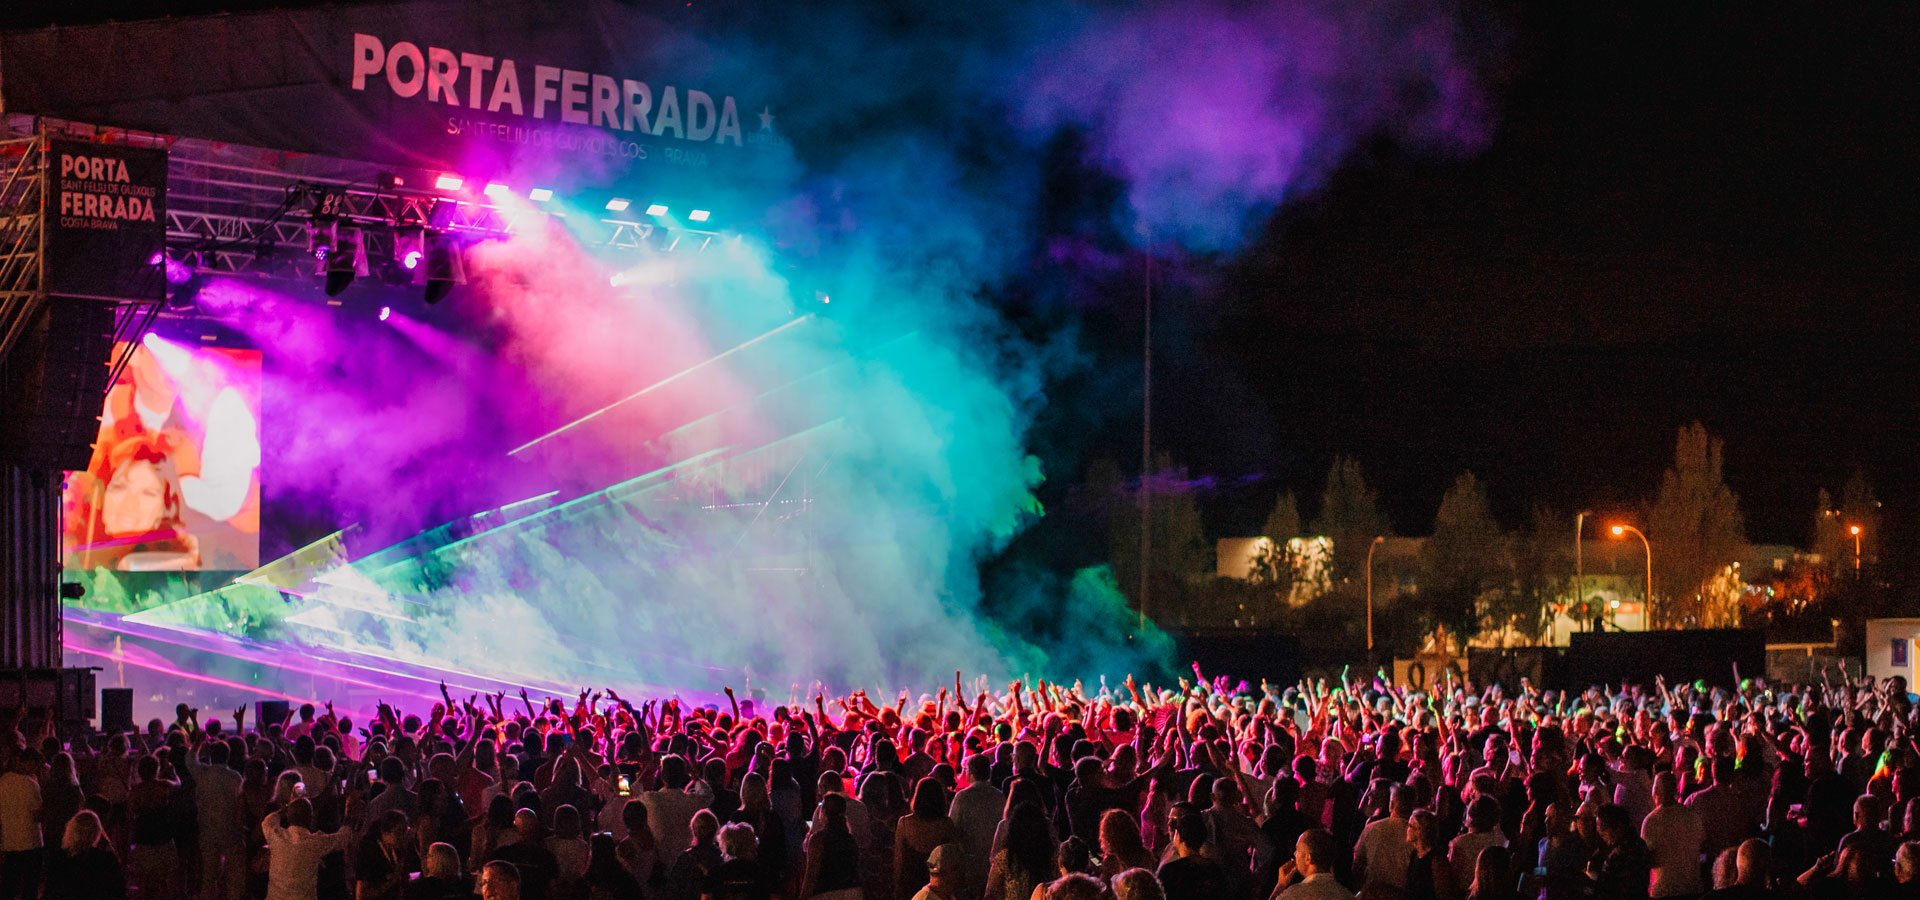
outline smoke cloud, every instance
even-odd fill
[[[851,3],[776,13],[702,37],[712,76],[779,86],[791,154],[770,161],[755,183],[780,185],[771,196],[726,198],[759,213],[701,252],[613,258],[580,237],[593,209],[555,218],[549,227],[468,249],[469,284],[444,305],[379,323],[253,284],[210,284],[201,302],[245,327],[267,352],[268,499],[340,525],[357,524],[355,568],[331,575],[285,629],[298,639],[571,682],[711,686],[751,673],[757,683],[880,687],[940,683],[955,670],[1073,679],[1147,671],[1167,661],[1163,635],[1134,636],[1125,602],[1104,567],[1064,573],[1019,567],[995,582],[1003,617],[984,616],[979,567],[1044,512],[1034,494],[1048,474],[1027,447],[1051,384],[1107,365],[1077,345],[1070,320],[1036,334],[1013,327],[1001,301],[1062,236],[1040,234],[1043,147],[1067,130],[1084,136],[1085,165],[1120,179],[1126,201],[1101,228],[1152,236],[1157,252],[1230,251],[1277,205],[1315,185],[1362,141],[1381,135],[1445,153],[1477,148],[1489,130],[1457,10],[1420,2],[1261,4],[1170,2],[1099,7],[1060,3],[892,9]],[[569,503],[470,517],[550,490]],[[535,443],[538,437],[612,405],[587,423]]]

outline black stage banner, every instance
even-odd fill
[[[44,272],[46,292],[55,295],[110,299],[156,299],[163,283],[161,261],[166,233],[167,152],[159,149],[56,140],[49,142],[44,234]]]
[[[415,2],[158,20],[0,34],[0,111],[48,116],[93,124],[406,167],[453,171],[471,176],[590,180],[605,185],[645,176],[741,176],[773,157],[784,144],[771,108],[728,91],[753,79],[732,58],[632,4],[608,0],[556,3],[545,0],[419,0]]]

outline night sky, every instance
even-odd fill
[[[1920,485],[1920,392],[1913,377],[1916,202],[1915,58],[1920,58],[1920,7],[1784,7],[1780,10],[1722,4],[1556,4],[1507,11],[1512,41],[1493,93],[1500,105],[1500,128],[1490,147],[1468,160],[1434,160],[1380,147],[1357,156],[1324,189],[1285,208],[1253,253],[1231,265],[1230,295],[1199,324],[1196,347],[1157,369],[1156,442],[1200,473],[1267,478],[1213,498],[1210,523],[1216,533],[1255,533],[1280,486],[1315,495],[1334,453],[1359,456],[1402,533],[1423,534],[1452,477],[1469,468],[1487,482],[1497,515],[1517,527],[1530,503],[1629,514],[1655,493],[1678,427],[1696,419],[1727,441],[1727,478],[1741,499],[1753,542],[1808,543],[1817,487],[1838,488],[1861,465],[1890,513],[1891,542],[1910,546]]]
[[[1192,471],[1227,484],[1202,498],[1214,536],[1254,533],[1281,488],[1314,496],[1335,453],[1359,456],[1402,533],[1425,534],[1441,494],[1459,471],[1470,468],[1488,485],[1497,515],[1517,527],[1530,503],[1628,514],[1654,494],[1678,427],[1696,419],[1727,441],[1727,470],[1755,542],[1808,543],[1816,488],[1835,490],[1860,465],[1888,504],[1892,546],[1920,547],[1920,388],[1914,379],[1916,184],[1920,7],[1910,4],[1506,3],[1486,13],[1504,38],[1486,90],[1498,111],[1491,145],[1467,157],[1444,158],[1383,143],[1364,146],[1325,183],[1286,204],[1244,254],[1206,262],[1190,284],[1168,286],[1160,304],[1155,443]],[[1059,392],[1056,404],[1101,404],[1095,417],[1057,408],[1043,420],[1036,444],[1054,449],[1056,485],[1099,454],[1138,464],[1137,321],[1123,294],[1089,330],[1103,376]],[[12,4],[0,27],[23,27],[293,4],[190,2],[170,4]]]

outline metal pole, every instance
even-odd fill
[[[1642,541],[1646,560],[1646,573],[1644,585],[1645,590],[1646,622],[1646,630],[1654,630],[1654,594],[1652,588],[1651,554],[1650,543],[1644,533],[1631,525],[1617,526],[1625,531],[1633,534]]]
[[[1591,511],[1582,511],[1576,515],[1576,534],[1575,538],[1576,562],[1575,608],[1577,614],[1584,611],[1583,540],[1583,518]]]
[[[1150,248],[1144,254],[1145,268],[1143,314],[1143,414],[1140,500],[1141,520],[1141,561],[1139,615],[1139,632],[1144,639],[1150,595],[1151,537],[1151,492],[1150,483],[1153,460],[1151,452],[1152,304],[1152,283],[1153,263]]]
[[[1374,647],[1373,608],[1373,573],[1372,562],[1374,550],[1386,539],[1381,536],[1376,536],[1370,544],[1366,564],[1366,628],[1367,650],[1371,664]]]

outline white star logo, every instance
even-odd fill
[[[758,114],[760,121],[760,130],[765,131],[770,131],[774,117],[770,111],[770,107],[763,107],[763,110]]]

